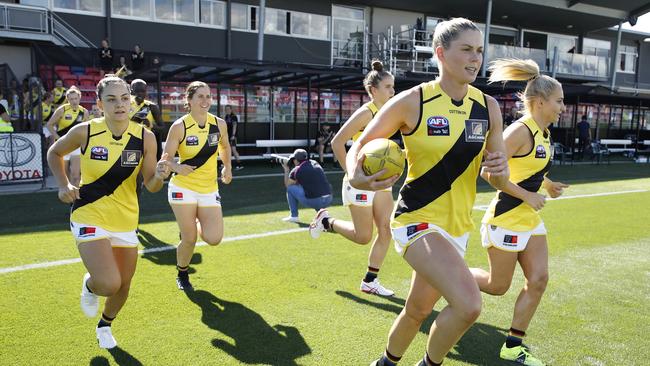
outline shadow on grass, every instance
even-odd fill
[[[176,246],[167,244],[145,230],[139,229],[138,234],[139,240],[146,252],[142,254],[142,258],[150,261],[156,264],[161,265],[176,266]],[[194,265],[202,263],[202,257],[201,253],[194,253],[189,264]],[[191,274],[197,271],[191,266],[188,271]]]
[[[265,321],[259,314],[242,304],[221,299],[209,292],[201,290],[185,292],[189,299],[200,307],[202,311],[202,320],[205,325],[219,332],[232,341],[216,338],[212,340],[212,345],[222,350],[240,362],[247,364],[265,364],[281,366],[297,366],[296,359],[311,353],[311,350],[297,328],[280,324],[272,326]]]
[[[120,347],[118,346],[108,351],[112,356],[116,364],[122,366],[142,366],[143,364],[137,359],[129,353]],[[90,360],[90,366],[106,366],[111,365],[109,361],[106,357],[102,356],[97,356]]]
[[[495,326],[477,322],[467,331],[453,349],[457,353],[448,353],[447,358],[454,359],[474,365],[493,365],[502,364],[503,360],[498,357],[499,351],[505,339],[505,335],[506,329],[494,327]],[[393,313],[397,315],[401,312],[406,300],[394,297],[381,297],[364,298],[345,291],[338,290],[335,294],[361,305],[371,306],[377,309]],[[439,313],[438,311],[433,310],[431,314],[423,323],[420,328],[420,332],[428,334],[432,324]],[[392,304],[384,302],[389,300]],[[380,301],[373,301],[376,299]]]

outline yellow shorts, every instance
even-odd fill
[[[453,236],[443,229],[436,225],[429,223],[415,223],[398,227],[391,229],[394,241],[395,250],[403,257],[407,250],[416,240],[429,233],[438,233],[444,237],[457,251],[461,257],[464,257],[467,247],[469,236],[469,232],[466,233],[458,237]]]

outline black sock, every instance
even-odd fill
[[[102,315],[97,325],[97,328],[106,327],[110,327],[112,323],[112,321],[116,318],[111,318],[102,313]]]
[[[521,345],[523,341],[522,338],[516,336],[510,335],[509,334],[506,340],[506,346],[507,348],[511,348],[516,347]]]
[[[381,358],[380,359],[379,365],[382,366],[397,366],[397,364],[401,359],[401,357],[398,357],[393,355],[388,352],[388,350],[385,350],[385,351]]]
[[[185,279],[189,278],[188,272],[189,266],[182,267],[177,265],[178,275],[179,278],[183,278]]]
[[[322,219],[322,223],[326,231],[331,231],[331,225],[329,219],[330,219],[329,217],[325,217]]]
[[[425,354],[419,366],[438,366],[442,365],[442,362],[438,363],[433,362],[428,355],[428,352],[425,352]]]
[[[368,266],[368,270],[363,280],[364,282],[368,283],[372,282],[377,278],[379,270],[379,268],[376,268]]]

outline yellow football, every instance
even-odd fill
[[[405,165],[405,154],[398,144],[389,139],[383,138],[379,138],[369,142],[362,147],[361,153],[365,155],[365,159],[363,162],[363,170],[366,175],[372,175],[386,168],[386,172],[380,178],[381,180],[389,178],[395,175],[402,175]]]

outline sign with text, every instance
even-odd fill
[[[2,133],[0,136],[0,183],[17,182],[31,182],[43,180],[42,142],[41,135],[34,133]]]

